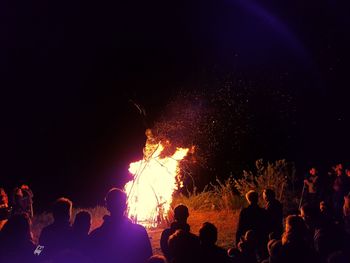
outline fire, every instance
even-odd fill
[[[180,170],[179,163],[185,157],[190,150],[187,148],[176,148],[176,151],[170,156],[161,156],[166,146],[160,142],[155,143],[149,134],[144,151],[144,158],[139,161],[131,163],[129,167],[129,172],[134,175],[134,179],[125,185],[125,189],[128,196],[128,217],[146,226],[154,226],[166,219],[172,200],[173,191],[177,189],[177,178],[179,175]]]

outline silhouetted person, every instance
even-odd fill
[[[62,250],[54,256],[52,263],[93,263],[92,259],[88,255],[87,251],[88,247],[88,233],[90,228],[91,222],[91,216],[89,212],[83,211],[76,215],[74,223],[72,227],[72,234],[70,244],[71,242],[71,248]]]
[[[13,206],[12,213],[14,214],[18,214],[27,213],[31,219],[33,216],[33,194],[31,190],[28,185],[23,185],[14,189],[13,198]]]
[[[39,244],[45,248],[42,253],[42,257],[49,259],[53,259],[54,258],[64,251],[72,248],[72,228],[70,224],[71,219],[72,207],[72,202],[68,199],[63,197],[56,200],[52,207],[52,211],[54,222],[50,225],[44,228],[41,233],[39,240]]]
[[[174,222],[172,222],[170,228],[165,229],[162,233],[161,236],[160,243],[161,249],[164,255],[168,260],[170,262],[171,259],[168,246],[168,240],[171,235],[175,233],[176,230],[181,229],[187,232],[190,232],[190,227],[187,221],[189,214],[188,208],[184,205],[181,204],[174,208]]]
[[[268,232],[270,233],[274,233],[274,236],[280,238],[281,235],[283,231],[283,207],[281,203],[275,198],[275,193],[273,190],[269,189],[265,189],[263,192],[263,198],[266,203],[265,207],[268,225]]]
[[[281,256],[282,244],[281,240],[280,240],[273,239],[269,241],[267,245],[269,256],[267,260],[262,261],[262,263],[283,263],[279,261]]]
[[[23,204],[22,202],[23,198],[23,194],[22,190],[18,187],[17,187],[13,190],[12,203],[12,214],[20,214],[25,213],[25,210],[23,208]]]
[[[237,246],[244,234],[249,230],[253,230],[255,234],[259,248],[260,252],[260,256],[266,256],[267,252],[266,250],[266,246],[268,239],[268,225],[267,220],[266,211],[258,206],[258,193],[252,190],[246,194],[246,198],[249,204],[248,207],[242,209],[239,216],[236,235],[236,242]]]
[[[25,214],[17,214],[12,216],[6,223],[0,233],[0,262],[9,263],[19,263],[26,262],[31,263],[34,259],[34,253],[35,246],[32,239],[31,224],[30,219],[28,215],[24,213]]]
[[[170,236],[168,242],[170,257],[171,258],[170,263],[198,263],[202,262],[200,255],[200,248],[199,239],[194,235],[187,231],[181,229],[177,229],[175,233]]]
[[[29,187],[29,186],[24,184],[20,187],[21,189],[23,194],[23,198],[22,202],[23,208],[28,215],[29,213],[30,218],[33,218],[34,214],[33,207],[33,201],[34,195],[32,191]]]
[[[286,218],[286,223],[285,230],[282,236],[282,244],[281,253],[280,257],[279,262],[289,263],[302,262],[318,262],[316,255],[311,251],[309,241],[305,233],[307,232],[305,224],[303,219],[299,216],[291,215]]]
[[[346,185],[345,192],[348,193],[350,192],[350,167],[349,167],[345,170],[346,180]]]
[[[307,193],[306,198],[307,203],[316,204],[318,204],[319,200],[319,179],[318,172],[315,167],[312,167],[309,171],[309,175],[305,180],[304,178],[304,183],[306,187],[307,191],[305,192]]]
[[[87,249],[88,239],[88,235],[90,230],[91,224],[91,215],[89,212],[85,211],[80,211],[80,212],[76,214],[74,222],[72,228],[72,236],[73,244],[72,244],[74,248],[81,252],[83,252]]]
[[[342,217],[342,212],[344,201],[344,196],[348,193],[346,192],[347,184],[347,178],[343,173],[343,168],[341,164],[339,164],[334,168],[336,175],[336,177],[333,184],[333,194],[332,198],[335,217],[338,221],[341,221]]]
[[[320,219],[322,222],[329,223],[333,221],[334,219],[333,213],[332,212],[332,208],[331,210],[329,203],[328,205],[325,201],[321,201],[319,205],[320,215]]]
[[[201,250],[201,254],[202,262],[212,262],[225,263],[229,262],[229,258],[225,249],[221,248],[216,245],[218,232],[217,234],[217,228],[212,224],[208,222],[205,222],[202,226],[199,231],[199,235]]]
[[[242,255],[239,249],[237,248],[231,248],[227,250],[227,254],[229,257],[231,263],[244,263],[244,260],[242,259]]]
[[[344,197],[343,214],[344,225],[344,229],[348,236],[350,236],[350,192],[345,196]]]
[[[305,234],[307,234],[310,239],[312,239],[314,235],[316,227],[317,228],[318,227],[320,218],[319,211],[318,207],[315,207],[314,205],[307,203],[300,208],[300,215],[304,221],[306,227],[306,231]]]
[[[320,209],[310,204],[304,204],[301,208],[301,216],[305,223],[306,229],[305,236],[311,247],[317,252],[319,256],[325,260],[327,259],[328,255],[336,250],[341,248],[343,241],[343,235],[338,226],[334,225],[332,221],[325,218],[320,214]]]
[[[7,221],[10,216],[11,212],[10,208],[9,207],[8,201],[8,197],[4,189],[2,188],[0,188],[0,232],[2,228]]]
[[[145,263],[152,254],[152,249],[148,235],[144,227],[140,225],[132,223],[126,216],[125,214],[127,207],[127,197],[124,191],[114,188],[108,192],[105,200],[106,202],[107,209],[111,214],[104,216],[104,221],[102,225],[91,233],[89,237],[89,251],[96,262],[107,263],[111,262],[134,263]]]
[[[325,261],[330,254],[337,250],[342,249],[344,241],[344,235],[342,230],[337,228],[337,225],[333,226],[332,225],[328,226],[324,226],[316,229],[314,237],[314,247],[315,251],[319,256],[319,257]]]
[[[331,210],[324,202],[320,202],[320,214],[318,217],[319,221],[314,235],[314,246],[315,250],[320,256],[325,261],[330,254],[342,248],[344,243],[346,243],[346,231],[344,234],[344,225],[336,223],[331,212]]]
[[[242,238],[241,236],[241,241],[239,242],[237,246],[239,250],[241,253],[241,259],[240,259],[242,263],[255,263],[260,262],[261,258],[259,251],[259,246],[257,237],[253,230],[248,230]]]

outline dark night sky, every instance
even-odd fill
[[[46,0],[17,2],[5,0],[0,3],[1,136],[0,183],[8,189],[20,182],[29,183],[37,194],[38,199],[48,203],[60,195],[67,195],[82,205],[89,205],[101,199],[108,187],[119,182],[125,172],[127,163],[140,153],[144,140],[145,125],[129,99],[137,101],[147,109],[149,124],[161,116],[163,108],[181,88],[209,87],[210,83],[223,81],[227,75],[237,76],[254,85],[255,100],[249,111],[255,116],[249,124],[253,131],[242,145],[250,151],[246,158],[247,163],[261,157],[272,159],[287,157],[303,168],[313,162],[329,165],[336,161],[349,161],[349,117],[348,102],[349,74],[348,70],[350,11],[345,1],[305,1],[299,0],[271,1],[226,0],[190,1],[50,1]],[[274,125],[275,107],[265,100],[275,88],[293,96],[293,123]]]

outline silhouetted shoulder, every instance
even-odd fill
[[[130,226],[134,231],[147,234],[147,232],[144,226],[137,224],[136,224],[129,222]]]
[[[88,236],[89,236],[90,239],[100,235],[103,231],[103,225],[99,226],[101,227],[98,227],[90,232]]]
[[[171,229],[169,228],[167,228],[163,230],[161,234],[161,239],[163,237],[167,237],[168,238],[171,234]]]

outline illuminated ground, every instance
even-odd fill
[[[218,245],[227,248],[232,246],[235,236],[236,228],[238,213],[234,211],[194,211],[190,213],[189,221],[188,221],[191,226],[191,230],[194,234],[198,234],[202,223],[207,221],[213,223],[217,226],[219,235],[218,236]],[[160,248],[160,236],[163,229],[156,229],[148,231],[151,241],[154,254],[158,254],[161,253]]]

